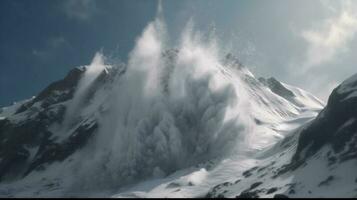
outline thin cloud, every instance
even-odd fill
[[[49,47],[50,45],[53,48],[58,48],[65,45],[69,45],[67,41],[66,41],[64,37],[60,36],[58,37],[50,38],[47,42]]]
[[[322,26],[315,28],[301,31],[301,35],[308,45],[306,60],[302,67],[303,72],[309,71],[313,67],[315,67],[333,61],[339,53],[344,52],[348,50],[348,44],[355,36],[357,32],[357,15],[355,14],[357,10],[353,9],[353,5],[349,2],[345,2],[341,10],[338,14],[327,19],[322,22]]]
[[[59,37],[52,37],[47,39],[42,47],[43,48],[34,49],[31,51],[32,55],[39,59],[43,61],[46,61],[53,58],[58,52],[59,51],[66,49],[70,49],[71,47],[70,43],[63,37],[61,36],[57,36]]]
[[[85,21],[89,19],[93,16],[98,12],[98,9],[95,1],[91,0],[66,0],[68,1],[64,1],[64,5],[63,8],[65,13],[69,18],[74,19]]]

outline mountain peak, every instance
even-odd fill
[[[284,86],[284,85],[273,77],[266,79],[262,77],[261,76],[258,80],[262,83],[267,86],[271,89],[271,91],[280,96],[286,99],[290,99],[295,97],[294,93],[285,87]]]
[[[240,59],[236,56],[231,53],[227,53],[224,58],[223,61],[223,62],[225,65],[229,65],[229,66],[237,68],[237,69],[241,69],[241,68],[245,67],[242,63]]]

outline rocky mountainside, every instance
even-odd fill
[[[267,165],[258,165],[247,170],[242,173],[243,179],[239,179],[234,182],[227,182],[216,186],[210,190],[206,197],[298,197],[357,197],[357,175],[356,170],[357,160],[357,145],[356,141],[357,135],[357,127],[355,121],[357,117],[356,107],[357,97],[356,93],[357,89],[357,76],[354,75],[335,88],[329,98],[327,105],[318,115],[315,119],[302,125],[297,129],[293,131],[286,138],[279,142],[272,148],[262,154]]]
[[[357,125],[356,121],[357,117],[357,75],[354,75],[335,88],[329,98],[327,105],[319,114],[313,122],[305,127],[301,134],[297,151],[294,157],[293,161],[297,163],[301,163],[309,157],[315,154],[325,146],[331,146],[331,151],[327,152],[326,155],[332,164],[348,161],[357,158]]]

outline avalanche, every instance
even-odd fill
[[[0,184],[0,196],[62,196],[66,197],[81,196],[110,196],[121,197],[126,196],[149,197],[196,197],[205,196],[211,188],[223,182],[232,187],[240,182],[243,172],[255,166],[274,165],[282,164],[288,161],[295,147],[283,148],[278,147],[284,137],[294,137],[294,131],[317,115],[324,103],[305,91],[272,79],[258,79],[231,54],[223,55],[214,41],[201,36],[190,22],[186,27],[176,48],[168,47],[164,20],[158,15],[157,19],[147,25],[132,51],[126,64],[110,62],[103,54],[96,54],[91,64],[78,69],[79,82],[73,83],[75,89],[66,88],[53,93],[49,89],[50,103],[44,107],[44,100],[36,98],[22,104],[24,112],[17,113],[18,106],[5,109],[0,115],[0,121],[29,121],[38,119],[39,113],[51,110],[55,113],[62,113],[62,117],[49,122],[44,131],[50,136],[43,141],[50,141],[51,146],[27,145],[28,155],[23,169],[19,170],[15,175],[2,177],[5,181]],[[246,179],[245,185],[257,180],[255,175]],[[64,99],[60,98],[62,94],[71,94]],[[279,152],[287,153],[279,159]],[[289,183],[289,179],[279,181]]]

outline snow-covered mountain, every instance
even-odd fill
[[[134,88],[142,74],[131,74],[130,64],[106,65],[101,54],[97,54],[90,65],[71,70],[65,78],[50,85],[37,96],[2,109],[1,116],[1,181],[2,195],[70,195],[85,195],[94,188],[99,190],[95,192],[118,190],[125,186],[146,180],[164,178],[180,171],[191,170],[192,166],[213,162],[218,166],[229,156],[247,157],[265,149],[284,138],[289,130],[314,117],[324,104],[306,91],[282,83],[274,79],[258,79],[231,54],[225,55],[218,65],[213,65],[212,70],[192,77],[185,73],[186,82],[179,83],[185,87],[183,96],[176,96],[179,88],[171,88],[178,81],[172,77],[184,72],[178,70],[182,50],[172,49],[159,54],[162,62],[162,75],[159,81],[151,79]],[[149,84],[157,84],[154,91],[161,90],[156,94],[145,94],[143,90]],[[120,123],[124,123],[120,127],[115,127]],[[94,183],[100,182],[101,187]]]
[[[1,109],[0,120],[0,197],[87,197],[91,196],[134,197],[276,197],[284,195],[299,197],[325,197],[340,196],[353,197],[357,194],[356,187],[356,137],[355,108],[357,77],[352,77],[334,90],[325,108],[324,103],[306,91],[271,78],[256,78],[234,55],[220,53],[213,42],[203,42],[190,26],[183,32],[180,44],[174,48],[168,48],[163,39],[165,35],[163,20],[158,18],[148,25],[125,63],[114,62],[98,52],[89,66],[73,68],[63,80],[52,83],[35,97]]]

